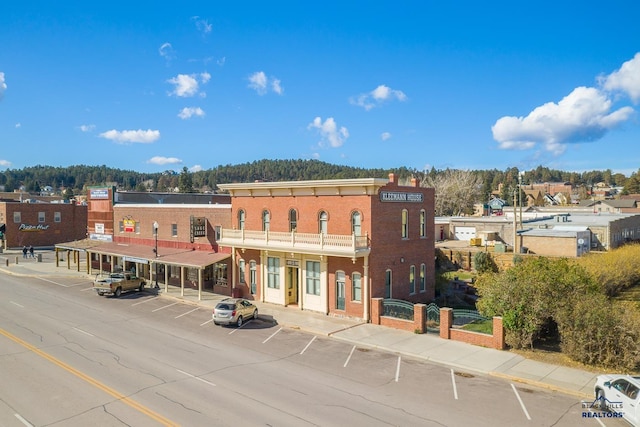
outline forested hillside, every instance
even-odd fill
[[[405,167],[393,169],[368,169],[337,165],[315,160],[262,160],[249,163],[234,165],[221,165],[212,169],[194,172],[182,171],[167,171],[159,173],[145,173],[102,166],[77,165],[65,167],[35,166],[22,169],[7,169],[0,173],[0,186],[4,186],[5,191],[13,191],[21,188],[29,192],[37,192],[50,185],[55,193],[69,188],[75,194],[82,194],[87,186],[100,185],[114,185],[123,190],[152,191],[173,191],[180,186],[180,176],[188,172],[190,178],[192,191],[201,191],[214,190],[218,183],[270,181],[364,178],[364,177],[385,178],[392,172],[397,174],[402,181],[414,177],[422,180],[427,175],[434,176],[447,171],[433,168],[428,171],[413,170]],[[539,165],[536,169],[524,171],[523,183],[548,182],[570,182],[576,187],[593,185],[601,181],[609,185],[625,186],[625,192],[632,193],[640,192],[640,175],[635,173],[628,177],[622,174],[614,174],[609,170],[578,173],[553,170]],[[519,169],[514,167],[501,171],[497,169],[470,171],[479,176],[483,187],[481,193],[488,194],[502,183],[506,195],[518,182]]]

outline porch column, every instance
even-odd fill
[[[164,283],[165,293],[168,293],[168,274],[169,276],[167,265],[164,265]]]
[[[200,267],[198,267],[198,301],[201,301],[202,299],[203,271],[204,270]]]
[[[260,301],[263,302],[265,301],[265,286],[266,270],[265,261],[266,257],[264,251],[261,251],[260,254],[260,281],[259,279],[260,285],[259,283],[260,289]]]
[[[180,266],[180,279],[181,293],[181,297],[185,296],[184,295],[184,286],[185,270],[184,266]]]

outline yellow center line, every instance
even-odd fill
[[[65,363],[21,339],[0,328],[0,334],[40,356],[56,365],[73,374],[97,388],[101,390],[140,412],[146,415],[150,418],[165,426],[179,426],[177,424],[128,397],[108,386]]]

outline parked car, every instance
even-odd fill
[[[594,403],[597,404],[599,409],[603,411],[608,411],[621,413],[623,418],[635,426],[640,426],[640,376],[622,375],[599,375],[596,379],[596,383],[594,389],[596,399]]]
[[[234,324],[240,327],[245,320],[254,319],[258,319],[258,309],[251,301],[241,298],[226,298],[219,302],[214,308],[212,316],[214,324],[219,325],[230,325]]]
[[[143,291],[146,284],[145,279],[137,277],[132,273],[122,272],[124,273],[112,273],[107,277],[96,276],[96,280],[94,281],[93,288],[100,296],[107,294],[110,294],[119,297],[122,292],[134,290]]]

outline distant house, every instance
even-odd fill
[[[593,213],[629,213],[638,212],[637,203],[634,199],[612,199],[608,200],[586,200],[579,203],[579,206],[592,208]]]

